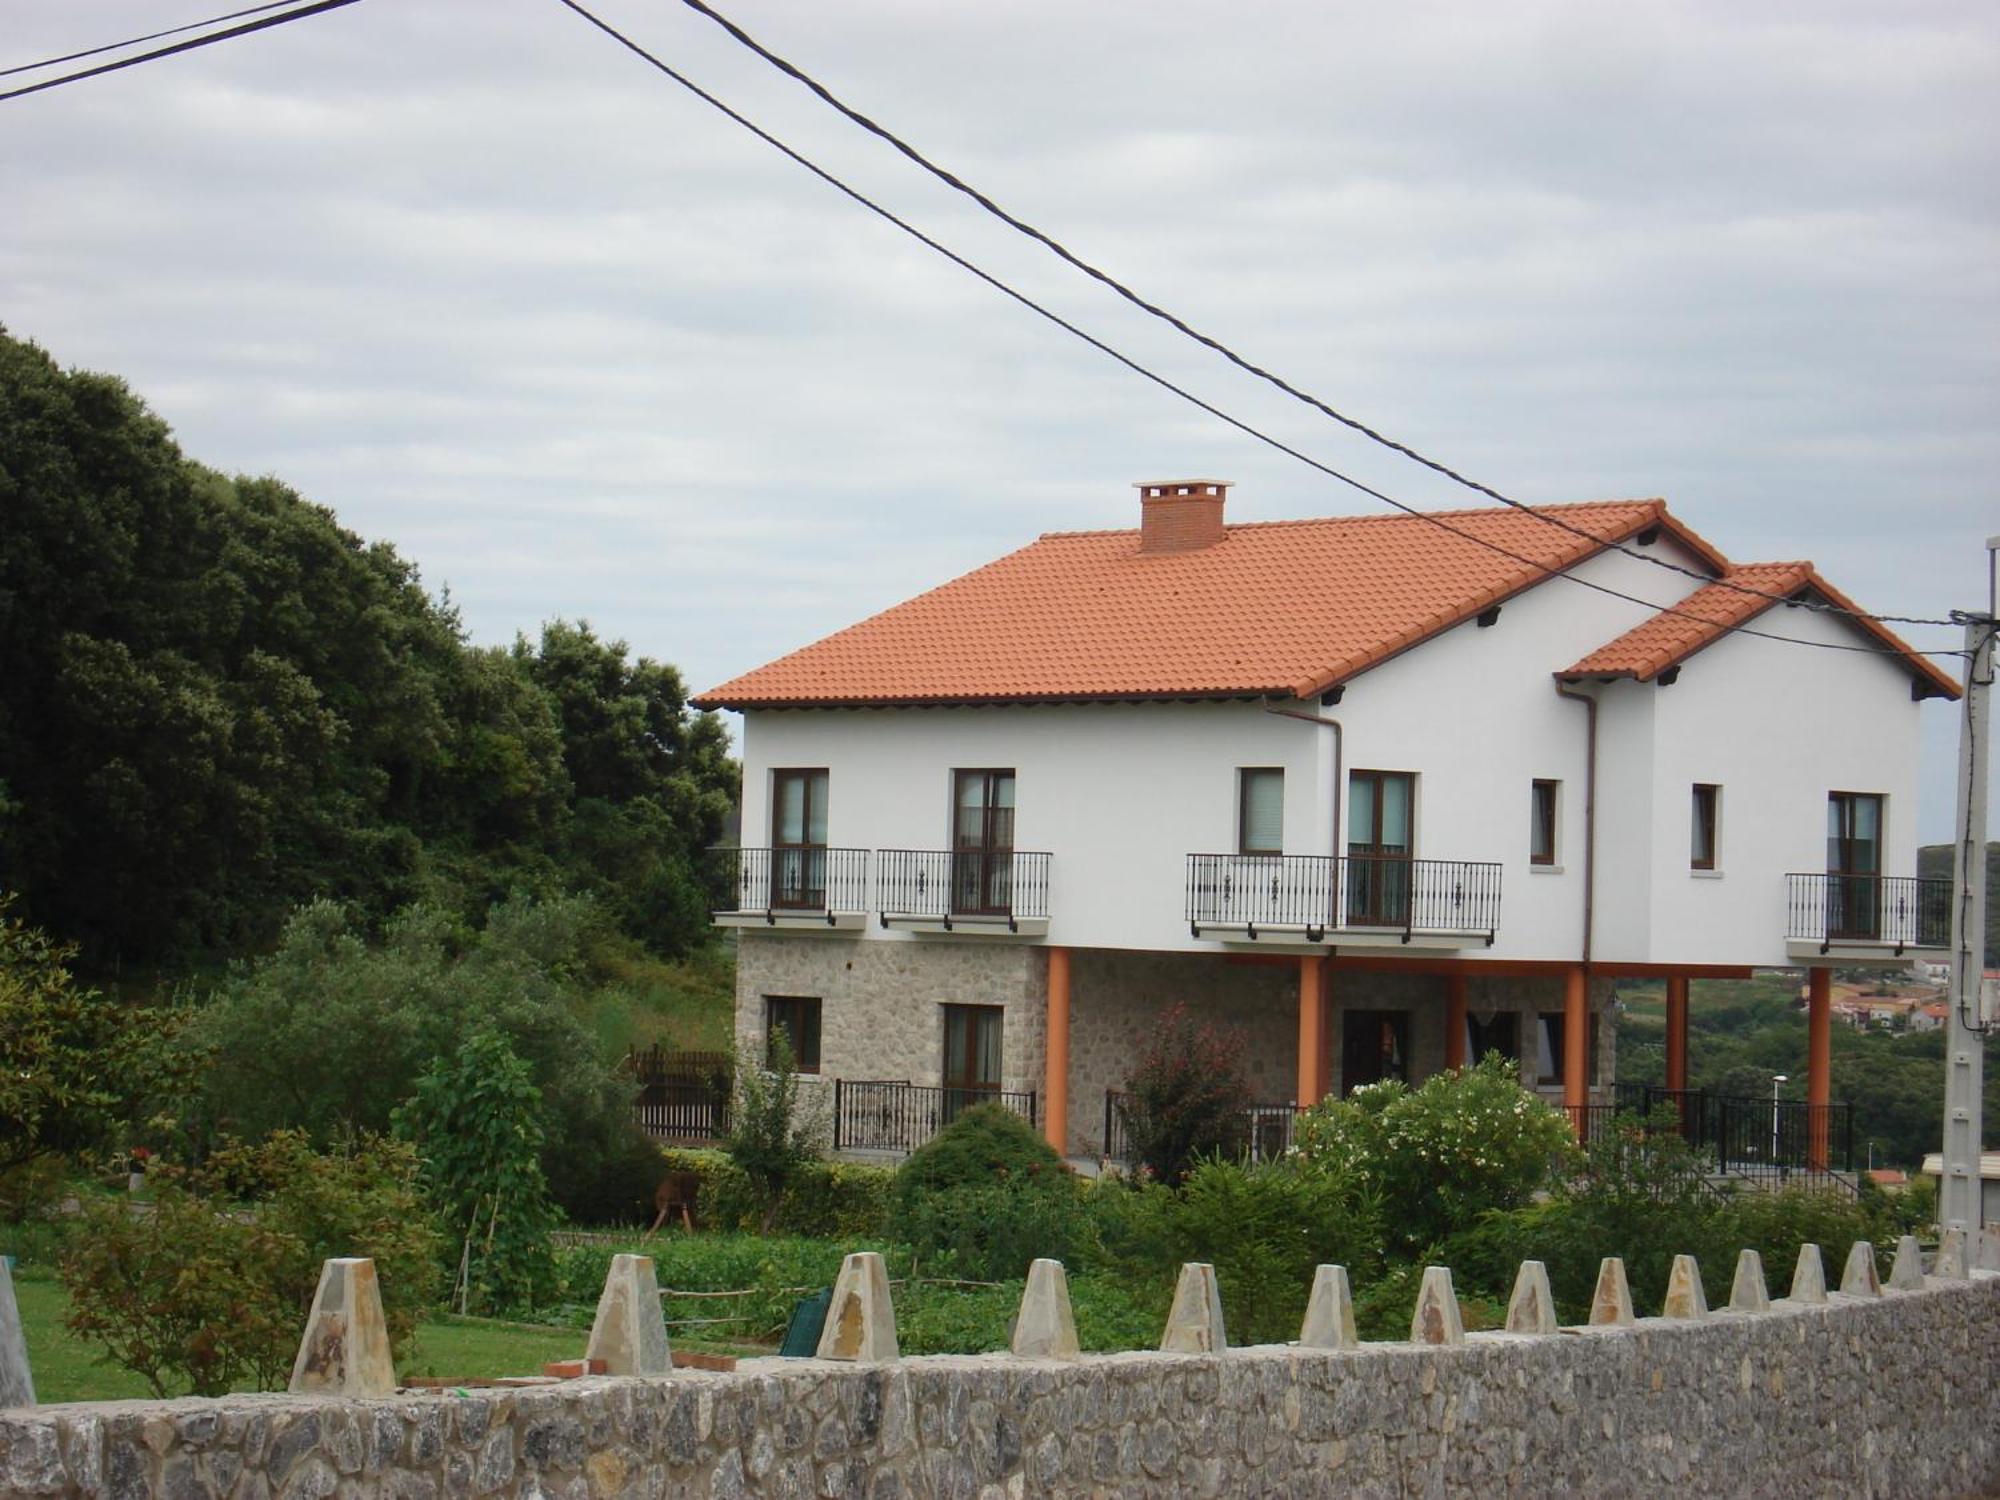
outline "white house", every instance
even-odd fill
[[[1143,484],[1137,529],[1057,534],[700,695],[699,704],[743,713],[743,849],[719,851],[728,898],[716,920],[740,930],[737,1031],[750,1044],[784,1029],[803,1068],[840,1080],[878,1114],[892,1106],[874,1080],[1021,1096],[1060,1149],[1083,1156],[1106,1149],[1107,1104],[1161,1013],[1177,1001],[1242,1028],[1257,1097],[1285,1107],[1388,1075],[1415,1079],[1497,1048],[1581,1122],[1612,1084],[1611,1028],[1598,1023],[1616,976],[1668,979],[1671,1082],[1685,1086],[1686,980],[1791,964],[1811,968],[1812,1100],[1827,1101],[1830,966],[1936,957],[1946,943],[1947,899],[1914,875],[1918,701],[1958,686],[1876,623],[1800,603],[1855,609],[1806,563],[1735,565],[1655,500],[1227,525],[1222,481]]]

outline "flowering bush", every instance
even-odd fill
[[[1249,1092],[1240,1069],[1242,1038],[1235,1029],[1195,1020],[1181,1003],[1166,1010],[1124,1088],[1125,1096],[1118,1105],[1134,1160],[1167,1185],[1178,1185],[1198,1158],[1240,1150],[1246,1133]]]
[[[1512,1063],[1491,1055],[1474,1067],[1434,1075],[1415,1091],[1395,1080],[1356,1089],[1347,1099],[1326,1101],[1300,1117],[1297,1128],[1298,1151],[1307,1165],[1353,1171],[1378,1196],[1387,1233],[1404,1249],[1418,1251],[1465,1227],[1489,1210],[1516,1207],[1558,1180],[1573,1151],[1572,1134],[1565,1116],[1519,1085]]]

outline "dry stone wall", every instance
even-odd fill
[[[39,1408],[0,1413],[0,1491],[15,1496],[260,1500],[323,1497],[551,1496],[574,1500],[661,1496],[977,1500],[1035,1496],[1947,1496],[1994,1492],[2000,1468],[2000,1278],[1984,1275],[1876,1298],[1836,1297],[1821,1306],[1774,1302],[1771,1312],[1524,1336],[1476,1334],[1454,1347],[1373,1344],[1339,1352],[1274,1346],[1209,1354],[1136,1353],[1049,1362],[1001,1356],[917,1358],[881,1364],[759,1360],[726,1375],[684,1371],[656,1379],[594,1379],[541,1388],[350,1399],[277,1396]]]

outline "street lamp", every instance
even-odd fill
[[[1780,1106],[1779,1093],[1780,1087],[1788,1081],[1788,1075],[1778,1074],[1773,1076],[1772,1085],[1772,1134],[1770,1160],[1776,1166],[1779,1156],[1779,1110]]]

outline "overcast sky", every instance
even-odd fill
[[[311,20],[0,106],[0,322],[71,364],[121,373],[172,424],[189,454],[224,470],[276,474],[415,560],[483,642],[580,615],[705,687],[1052,530],[1134,524],[1136,479],[1204,475],[1235,479],[1234,520],[1364,512],[1375,504],[1181,405],[897,235],[548,0],[366,0]],[[1523,501],[1655,496],[1740,561],[1807,556],[1871,609],[1926,617],[1985,602],[1984,539],[2000,525],[2000,9],[1989,1],[1408,4],[738,0],[731,13],[764,41],[1026,217],[1301,386]],[[918,173],[673,0],[604,0],[599,12],[742,110],[976,260],[1199,393],[1416,505],[1477,500],[1283,400],[1127,308]],[[0,29],[1,66],[201,17],[201,0],[9,0]],[[1928,706],[1922,834],[1948,837],[1956,708]],[[1958,631],[1928,629],[1917,644],[1956,647]]]

